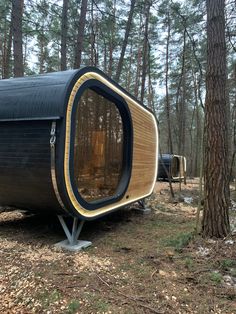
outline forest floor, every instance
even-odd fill
[[[170,200],[168,183],[157,182],[155,192],[147,202],[152,209],[150,214],[143,215],[133,209],[119,211],[112,215],[94,222],[86,223],[80,238],[92,241],[92,246],[81,252],[75,253],[66,252],[55,248],[54,244],[65,237],[56,218],[27,215],[19,211],[9,212],[3,211],[0,215],[0,313],[87,313],[128,313],[176,313],[236,313],[236,203],[233,203],[231,211],[232,235],[223,240],[205,240],[198,236],[194,236],[195,219],[198,200],[198,184],[196,179],[188,181],[186,186],[182,185],[182,189],[175,202]],[[179,184],[174,183],[174,190],[178,192]]]

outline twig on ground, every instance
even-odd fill
[[[151,278],[153,278],[153,276],[157,273],[158,269],[157,269],[153,271],[151,275]]]
[[[193,272],[194,274],[198,274],[202,272],[207,272],[212,271],[212,267],[210,268],[200,269]]]
[[[114,290],[119,293],[119,294],[132,301],[139,302],[139,306],[140,306],[149,310],[154,313],[161,314],[165,313],[164,312],[155,310],[155,309],[145,304],[141,303],[142,302],[144,301],[140,300],[139,299],[139,298],[131,296],[129,296],[122,292],[118,289],[114,287],[113,287],[109,284],[102,278],[96,273],[94,273],[99,280],[108,287],[110,288],[108,289]]]
[[[55,275],[60,276],[68,276],[79,277],[79,275],[74,273],[68,273],[64,272],[66,273],[61,272],[63,273],[55,273]]]

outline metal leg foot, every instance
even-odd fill
[[[151,208],[147,207],[145,203],[145,202],[144,198],[143,200],[138,201],[139,207],[137,207],[134,209],[143,214],[150,214],[151,212]]]
[[[78,218],[73,218],[73,222],[72,231],[70,232],[66,223],[63,216],[59,215],[58,218],[64,231],[66,235],[67,239],[55,244],[56,247],[62,248],[71,251],[78,251],[84,248],[86,248],[92,244],[92,242],[88,241],[78,240],[78,238],[81,232],[84,222],[85,221],[79,221]]]

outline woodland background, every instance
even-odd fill
[[[191,176],[199,176],[202,157],[202,144],[205,90],[206,54],[206,9],[204,0],[176,1],[165,0],[153,1],[133,0],[129,1],[123,0],[67,0],[61,1],[47,0],[0,0],[0,75],[2,79],[19,76],[77,68],[83,65],[92,65],[98,67],[118,82],[132,94],[154,111],[159,121],[161,152],[181,154],[187,157],[187,173]],[[228,105],[231,111],[228,121],[230,128],[230,160],[231,176],[234,171],[234,160],[236,148],[236,129],[235,125],[236,93],[236,65],[235,61],[236,43],[236,1],[226,1],[227,68],[228,74]]]
[[[231,203],[229,197],[229,184],[228,163],[232,178],[235,177],[236,131],[236,0],[199,0],[179,1],[161,0],[155,1],[125,0],[63,0],[0,0],[0,79],[77,68],[84,65],[93,65],[98,67],[119,83],[155,112],[159,123],[161,153],[172,152],[187,156],[187,176],[199,176],[204,159],[203,180],[189,178],[179,194],[179,184],[172,184],[177,197],[171,200],[168,182],[158,182],[151,197],[147,201],[148,207],[152,208],[150,215],[140,216],[131,209],[117,212],[115,216],[86,224],[81,237],[93,242],[93,246],[86,252],[79,252],[72,255],[57,250],[53,246],[58,240],[59,231],[56,231],[55,217],[26,215],[19,211],[8,212],[0,206],[0,244],[1,256],[0,289],[1,293],[0,312],[5,313],[156,313],[234,313],[236,306],[236,216],[235,189],[231,184]],[[197,227],[202,211],[203,217],[201,236]],[[225,61],[225,34],[227,54],[227,72]],[[226,27],[224,21],[224,8],[226,20]],[[204,137],[204,155],[202,147]],[[202,190],[204,180],[204,197]]]

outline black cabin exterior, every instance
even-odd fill
[[[68,215],[87,220],[97,218],[132,202],[150,195],[154,186],[157,172],[158,137],[156,121],[152,113],[101,71],[93,67],[86,67],[79,70],[74,70],[0,81],[0,206],[10,206],[33,211]],[[149,164],[144,170],[146,178],[144,190],[139,189],[140,148],[149,158]],[[143,116],[151,126],[145,132],[145,136],[136,147],[137,139],[145,129],[138,130],[138,123]],[[145,137],[152,142],[148,149],[145,145]]]

